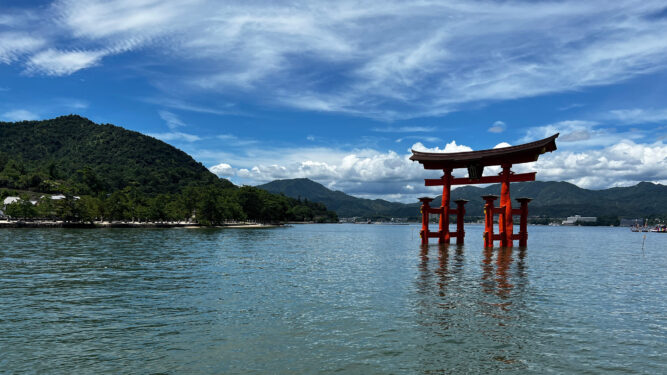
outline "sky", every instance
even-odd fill
[[[109,0],[15,1],[0,1],[0,121],[38,120],[76,113],[99,123],[110,123],[156,137],[192,155],[217,175],[239,184],[255,185],[279,179],[308,177],[330,188],[361,197],[414,202],[418,196],[438,194],[438,188],[424,188],[423,179],[441,176],[408,159],[411,150],[444,152],[477,150],[520,144],[560,133],[557,151],[543,155],[536,163],[515,166],[516,172],[537,171],[538,181],[567,181],[590,190],[633,185],[643,180],[667,185],[667,4],[663,1],[316,1]],[[466,170],[455,170],[454,176],[465,177]],[[497,173],[493,168],[486,168],[485,175]]]

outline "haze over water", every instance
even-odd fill
[[[191,373],[195,374],[310,373],[406,374],[437,373],[662,373],[667,366],[666,234],[648,233],[642,255],[642,233],[632,233],[626,228],[584,227],[530,227],[528,249],[483,251],[480,226],[468,225],[465,247],[431,245],[427,255],[420,249],[417,226],[351,225],[303,225],[267,230],[230,229],[108,230],[1,229],[0,233],[0,366],[3,373]]]

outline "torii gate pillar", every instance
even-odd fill
[[[499,219],[499,224],[500,230],[504,235],[501,241],[503,246],[512,247],[513,241],[512,242],[513,230],[512,207],[510,191],[511,164],[502,164],[501,181],[501,188],[500,205],[505,211],[504,215],[501,215]]]

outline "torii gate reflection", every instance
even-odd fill
[[[430,207],[431,198],[426,197],[420,198],[422,215],[421,244],[428,244],[428,238],[438,238],[440,244],[449,244],[451,237],[456,237],[458,244],[463,244],[465,235],[463,223],[465,200],[456,200],[457,208],[450,208],[451,185],[501,183],[500,206],[495,207],[494,202],[498,196],[483,196],[485,203],[485,220],[484,247],[493,247],[494,241],[499,241],[501,247],[513,247],[513,240],[518,240],[520,246],[527,246],[527,219],[529,198],[519,198],[520,209],[513,209],[510,194],[510,182],[534,181],[536,172],[517,174],[511,171],[511,165],[537,161],[540,155],[557,149],[555,141],[559,133],[545,139],[517,146],[477,151],[453,153],[433,153],[414,151],[410,159],[421,163],[425,169],[441,169],[444,173],[440,179],[425,179],[425,186],[443,186],[441,207],[435,208]],[[439,227],[438,232],[430,232],[429,227],[429,214],[440,214]],[[483,167],[501,165],[502,171],[498,176],[483,176]],[[451,171],[458,168],[468,168],[468,178],[454,178]],[[457,215],[457,228],[455,232],[449,232],[449,215]],[[513,215],[520,215],[520,230],[516,235],[513,231]],[[499,233],[494,235],[493,220],[496,214],[498,215]]]

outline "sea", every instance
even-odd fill
[[[465,245],[420,245],[418,225],[314,224],[262,229],[0,229],[0,374],[484,374],[667,374],[667,233],[632,233],[628,228],[529,226],[528,247],[483,249],[481,225],[467,224]]]

